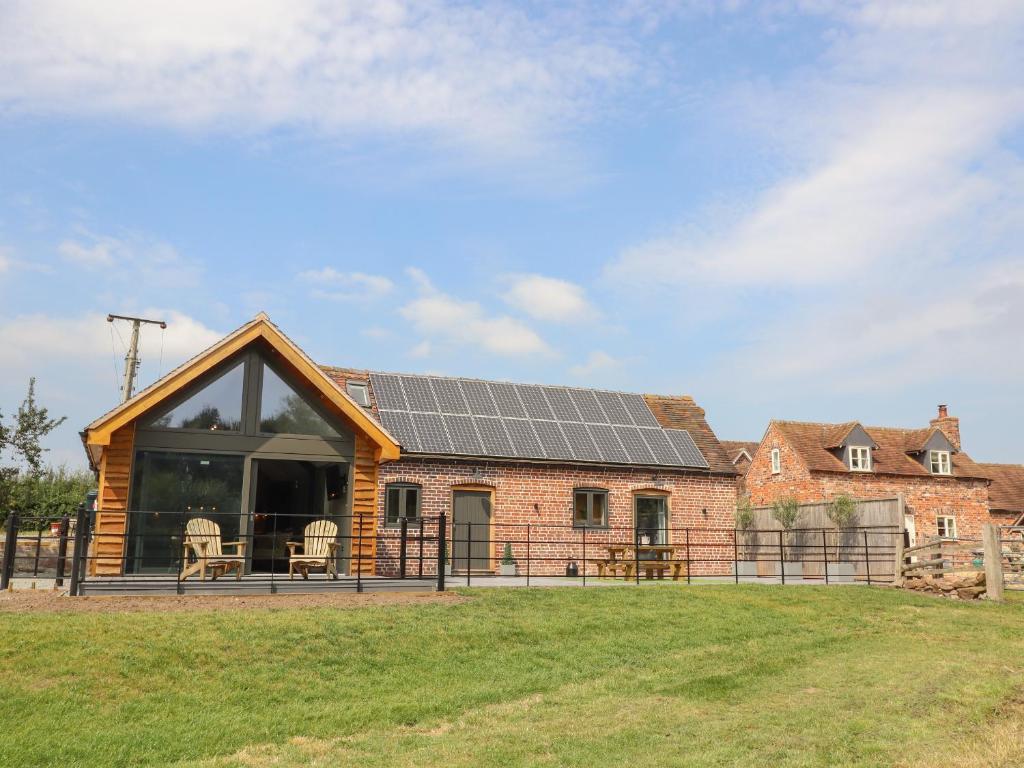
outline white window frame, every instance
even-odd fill
[[[936,527],[937,535],[942,538],[957,539],[956,517],[949,515],[937,515],[936,520]],[[943,527],[946,532],[941,532]]]
[[[870,472],[872,469],[872,460],[870,447],[866,446],[849,446],[849,467],[851,471],[858,472]]]
[[[773,475],[781,473],[781,452],[779,448],[771,448],[771,471]]]
[[[932,474],[941,475],[951,475],[951,452],[947,450],[933,450],[929,450],[929,468]],[[938,469],[935,468],[938,463]]]

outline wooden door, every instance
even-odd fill
[[[453,570],[491,571],[492,567],[491,556],[491,494],[486,491],[455,491],[453,500],[452,563]]]

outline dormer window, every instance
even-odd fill
[[[870,448],[866,446],[851,446],[849,449],[849,465],[851,471],[855,471],[866,472],[871,471],[871,459]]]
[[[779,448],[773,448],[771,451],[771,470],[772,474],[780,474],[781,470],[781,456]]]
[[[941,475],[951,475],[951,462],[950,451],[944,450],[931,450],[929,453],[929,462],[931,473]]]

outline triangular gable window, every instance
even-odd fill
[[[333,427],[311,407],[301,395],[287,383],[270,367],[264,363],[260,409],[260,433],[314,435],[326,437],[340,437],[338,431]]]
[[[244,372],[244,362],[240,362],[228,371],[212,381],[180,404],[150,422],[152,426],[164,428],[218,431],[241,431]]]

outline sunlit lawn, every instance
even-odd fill
[[[964,605],[884,589],[670,585],[650,588],[476,590],[466,602],[366,608],[110,614],[0,614],[0,766],[217,765],[502,766],[871,765],[971,765],[986,748],[971,741],[992,733],[1010,734],[1024,714],[1024,602]],[[1011,745],[1010,760],[1024,759],[1024,744]]]

